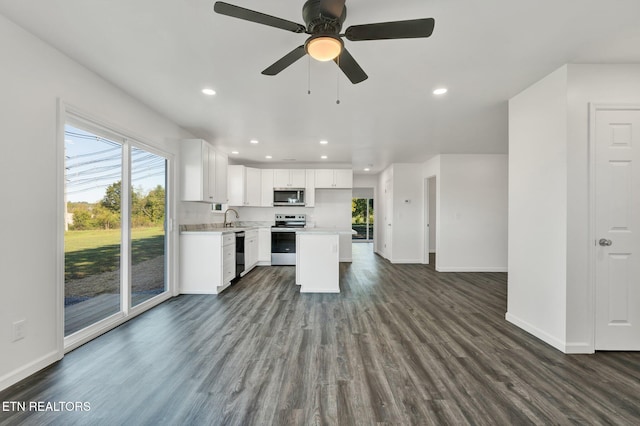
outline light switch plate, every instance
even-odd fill
[[[25,338],[26,336],[26,320],[22,319],[24,320],[19,320],[14,322],[13,324],[12,331],[12,341],[17,341]]]

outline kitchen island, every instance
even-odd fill
[[[352,229],[324,228],[304,228],[296,231],[296,284],[301,286],[300,293],[339,293],[339,235],[344,233],[353,234]]]

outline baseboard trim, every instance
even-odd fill
[[[508,272],[508,267],[445,267],[440,266],[435,268],[439,272]]]
[[[553,347],[558,350],[564,353],[568,353],[567,350],[567,343],[560,340],[544,331],[521,319],[507,312],[505,315],[506,320],[511,323],[532,335]]]
[[[352,258],[341,258],[340,257],[339,262],[343,262],[350,263],[352,262]]]
[[[565,354],[591,354],[595,353],[593,346],[587,343],[579,342],[575,343],[566,343],[566,349]]]
[[[1,391],[13,385],[45,368],[54,363],[62,359],[63,355],[57,351],[52,351],[46,355],[12,372],[11,372],[0,378],[0,391]]]
[[[423,264],[423,260],[421,259],[393,259],[389,261],[394,264]]]

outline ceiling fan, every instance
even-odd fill
[[[303,45],[297,47],[263,71],[262,74],[272,76],[279,73],[307,54],[320,61],[326,61],[333,60],[354,85],[369,78],[344,46],[342,36],[352,41],[412,38],[426,38],[432,34],[435,23],[434,18],[428,18],[349,26],[344,33],[340,33],[346,14],[345,0],[307,0],[304,4],[302,10],[302,16],[306,26],[290,21],[255,11],[219,1],[214,4],[214,11],[220,14],[237,18],[298,33],[304,33],[310,35]]]

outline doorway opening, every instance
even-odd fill
[[[352,230],[356,232],[356,233],[352,235],[352,242],[367,243],[372,243],[374,238],[374,202],[373,198],[352,198]]]
[[[437,185],[436,176],[432,176],[424,179],[424,233],[424,252],[423,263],[433,265],[435,268],[436,261],[437,239]]]

